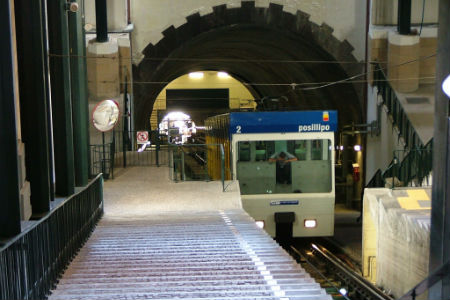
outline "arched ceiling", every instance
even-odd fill
[[[169,82],[182,75],[197,70],[216,70],[225,71],[245,83],[249,83],[249,88],[256,98],[286,96],[290,109],[311,110],[318,109],[339,110],[339,125],[361,122],[362,117],[360,99],[357,92],[358,86],[348,83],[307,91],[297,87],[293,89],[289,83],[306,83],[338,81],[360,72],[360,63],[341,65],[335,59],[355,60],[349,53],[352,49],[345,43],[341,43],[332,37],[332,29],[319,27],[315,28],[312,23],[304,22],[303,27],[299,26],[292,30],[296,20],[306,18],[300,15],[295,16],[282,12],[274,22],[274,16],[266,12],[265,22],[237,22],[230,24],[220,24],[220,20],[230,20],[224,17],[224,13],[218,14],[216,8],[214,14],[201,17],[196,14],[195,19],[176,29],[172,27],[165,32],[165,38],[156,45],[149,45],[144,52],[146,58],[134,69],[136,128],[147,128],[154,101],[166,84],[154,84],[158,82]],[[330,63],[313,63],[318,61],[329,61]],[[238,8],[228,9],[221,7],[225,12]],[[252,7],[255,11],[264,9]]]

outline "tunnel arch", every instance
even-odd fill
[[[148,120],[156,97],[167,83],[184,74],[198,70],[225,71],[237,79],[249,84],[249,88],[256,97],[273,96],[287,96],[288,106],[295,109],[335,109],[339,111],[339,125],[362,122],[363,116],[362,83],[347,83],[309,91],[291,88],[288,83],[329,82],[336,81],[362,72],[363,64],[357,62],[352,54],[353,48],[347,41],[340,41],[333,36],[333,29],[326,24],[318,25],[309,20],[309,15],[299,11],[294,15],[284,11],[282,5],[270,4],[268,8],[255,7],[254,1],[243,1],[241,7],[229,8],[225,5],[214,6],[212,13],[202,16],[197,13],[188,16],[186,23],[176,28],[172,26],[163,32],[164,38],[154,45],[150,44],[143,50],[144,58],[138,65],[133,65],[136,128],[148,128],[149,124]],[[329,61],[329,64],[306,63],[305,61]],[[336,62],[355,62],[342,64]]]

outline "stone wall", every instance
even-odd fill
[[[131,0],[131,19],[135,26],[135,30],[133,34],[133,55],[137,58],[142,58],[142,52],[148,44],[156,44],[164,37],[163,32],[171,26],[178,27],[186,23],[186,17],[198,12],[202,16],[213,12],[213,7],[224,4],[228,7],[239,7],[242,5],[240,0],[225,1],[221,0],[185,1],[173,0],[168,0],[164,1],[156,0]],[[333,29],[333,34],[338,40],[342,41],[347,40],[353,46],[354,50],[353,54],[359,60],[364,59],[365,39],[365,26],[366,8],[365,1],[355,0],[338,1],[318,0],[285,0],[281,1],[255,0],[255,6],[268,8],[271,3],[282,5],[284,11],[296,15],[298,10],[310,15],[310,21],[319,25],[325,23]]]

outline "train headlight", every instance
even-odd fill
[[[307,228],[315,228],[317,225],[317,221],[314,219],[305,219],[304,222],[304,226]]]
[[[263,229],[265,225],[264,221],[257,221],[255,222],[257,226],[258,227],[260,228]]]
[[[442,85],[442,89],[446,95],[450,98],[450,76],[449,74],[443,82]]]

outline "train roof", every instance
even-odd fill
[[[333,132],[337,130],[337,111],[295,111],[273,112],[238,112],[230,113],[230,122],[230,134],[261,133],[294,132]]]

